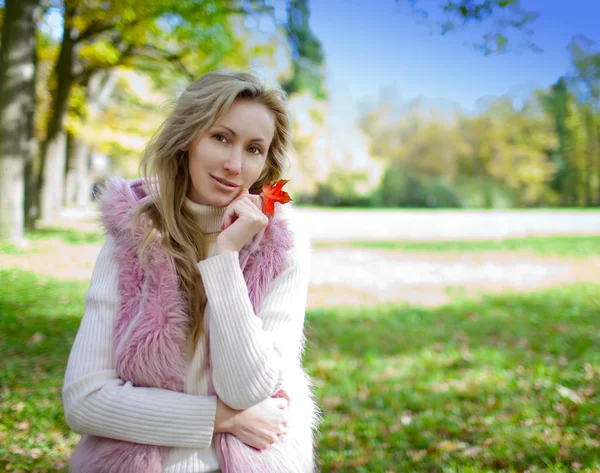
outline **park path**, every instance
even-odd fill
[[[500,239],[525,236],[572,235],[600,234],[600,211],[523,210],[491,211],[463,210],[366,210],[344,209],[332,211],[324,209],[303,208],[297,210],[301,222],[314,240],[324,241],[358,240],[451,240]]]
[[[343,305],[368,305],[388,301],[399,301],[422,305],[437,305],[450,301],[454,295],[474,296],[478,294],[508,290],[517,291],[534,290],[578,282],[600,282],[600,257],[580,258],[545,257],[526,252],[432,253],[334,247],[313,249],[312,254],[309,297],[309,307],[321,307]],[[397,239],[432,239],[434,234],[442,239],[454,237],[458,239],[499,238],[526,234],[565,233],[579,234],[600,233],[600,212],[505,212],[492,215],[480,212],[342,211],[329,212],[321,210],[301,209],[297,211],[313,241],[355,239]],[[57,239],[46,240],[36,253],[16,256],[0,255],[0,268],[15,267],[67,280],[89,280],[100,248],[100,244],[70,245]],[[99,229],[87,213],[66,212],[57,224],[87,231]]]

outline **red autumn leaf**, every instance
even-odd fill
[[[274,216],[275,206],[275,201],[284,204],[289,202],[292,200],[288,193],[281,188],[290,180],[280,180],[278,181],[269,183],[263,186],[263,191],[261,194],[263,203],[262,212],[269,216]]]

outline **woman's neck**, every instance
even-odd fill
[[[221,226],[223,217],[227,207],[216,207],[197,203],[186,197],[185,203],[184,204],[187,209],[196,217],[197,221],[203,230],[208,233],[216,233],[221,231]]]

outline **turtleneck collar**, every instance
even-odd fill
[[[192,213],[196,216],[198,222],[204,231],[208,233],[217,233],[221,231],[221,225],[224,214],[226,210],[226,207],[217,207],[195,203],[186,196],[184,206]]]

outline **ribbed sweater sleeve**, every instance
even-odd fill
[[[213,368],[213,384],[220,399],[234,409],[246,409],[273,395],[282,386],[287,369],[300,363],[303,340],[303,329],[309,280],[310,258],[309,240],[305,233],[293,229],[294,245],[287,255],[286,270],[271,282],[263,299],[259,313],[255,315],[249,298],[248,291],[239,262],[239,253],[231,252],[209,257],[198,264],[207,295],[207,312],[209,316],[210,355]]]
[[[212,439],[216,410],[216,397],[185,394],[157,388],[134,387],[130,382],[125,382],[117,376],[114,355],[113,329],[119,306],[118,287],[118,266],[114,256],[115,240],[109,236],[98,257],[85,299],[85,312],[70,354],[63,385],[63,401],[66,418],[70,427],[78,433],[101,436],[138,443],[173,447],[208,448]]]

